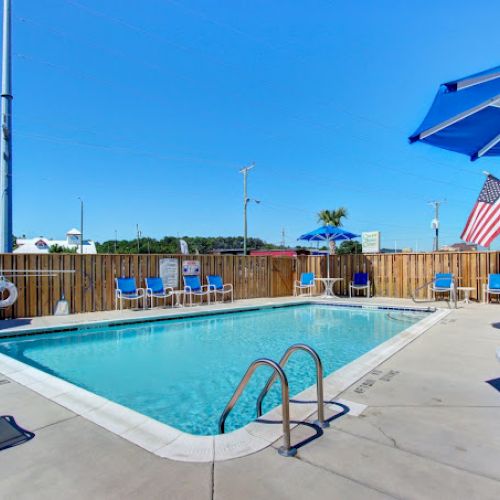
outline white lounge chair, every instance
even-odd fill
[[[195,275],[190,276],[183,276],[184,284],[184,294],[185,298],[189,296],[189,305],[192,306],[193,304],[193,296],[197,296],[200,297],[200,305],[203,301],[203,296],[207,296],[208,305],[210,302],[210,298],[211,290],[209,289],[209,285],[203,285],[201,284],[199,276]],[[186,303],[186,299],[184,302]]]
[[[315,285],[314,277],[315,279],[314,273],[302,273],[300,279],[295,281],[294,288],[294,295],[297,296],[305,295],[312,296],[312,291]],[[304,289],[307,293],[301,293]]]
[[[145,278],[146,286],[146,297],[150,300],[151,308],[155,307],[154,306],[154,299],[160,300],[161,299],[165,299],[165,305],[167,305],[167,299],[170,298],[171,300],[172,308],[174,305],[174,289],[171,287],[164,287],[163,280],[159,277],[149,277]]]
[[[453,273],[436,273],[433,282],[429,286],[429,293],[433,295],[434,299],[436,298],[436,293],[448,293],[451,300],[455,300],[456,294]]]
[[[232,302],[234,301],[233,286],[232,284],[224,284],[221,275],[207,275],[206,277],[208,285],[209,290],[214,294],[214,301],[217,302],[217,294],[221,295],[223,302],[226,294],[230,296]]]
[[[485,303],[489,302],[489,295],[500,295],[500,274],[488,274],[488,280],[487,284],[483,285],[483,300]]]
[[[137,288],[135,278],[127,278],[123,277],[121,278],[116,278],[115,281],[116,285],[115,294],[115,309],[118,309],[118,303],[121,311],[123,308],[123,300],[136,301],[138,305],[142,299],[144,309],[146,306],[146,296],[144,288]]]
[[[370,281],[368,278],[368,273],[354,273],[353,279],[350,283],[349,288],[349,297],[352,297],[352,291],[366,291],[367,298],[370,298],[371,294],[371,286]]]

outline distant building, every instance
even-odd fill
[[[25,254],[44,254],[49,253],[51,246],[55,245],[70,250],[76,250],[77,253],[80,253],[81,239],[81,232],[76,229],[71,229],[66,234],[66,240],[54,240],[43,237],[31,238],[17,238],[16,242],[17,247],[12,253]],[[96,254],[97,252],[94,241],[90,240],[83,240],[83,254]]]
[[[210,251],[211,254],[220,255],[243,255],[243,248],[237,248],[223,249],[217,248]]]
[[[469,244],[461,242],[450,245],[444,246],[440,249],[443,251],[458,252],[477,251],[477,245],[473,244]]]

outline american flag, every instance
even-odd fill
[[[468,243],[474,243],[488,248],[491,243],[500,233],[500,180],[489,174],[481,191],[478,199],[468,219],[465,227],[462,233],[461,238]]]

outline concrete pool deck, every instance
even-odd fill
[[[497,321],[500,311],[496,305],[469,304],[453,311],[440,322],[342,393],[341,399],[368,406],[359,416],[349,413],[334,420],[318,439],[311,439],[317,431],[304,423],[292,430],[292,443],[310,440],[300,447],[296,458],[280,458],[275,449],[280,443],[245,458],[199,464],[178,462],[158,457],[3,376],[8,383],[0,383],[0,413],[14,415],[20,425],[36,433],[36,437],[26,444],[0,452],[0,497],[11,498],[178,498],[184,499],[281,498],[498,498],[500,490],[500,436],[497,430],[500,419],[500,393],[485,382],[500,376],[500,366],[495,357],[495,349],[500,346],[500,331],[491,325]],[[369,303],[413,306],[413,302],[377,299]],[[47,328],[49,319],[37,318],[29,326]],[[239,301],[252,306],[272,300]],[[103,315],[99,320],[110,318],[110,312]],[[122,313],[113,314],[134,315],[134,311]]]

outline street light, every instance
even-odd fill
[[[247,255],[247,206],[250,201],[255,201],[256,203],[260,203],[259,201],[248,198],[247,191],[247,179],[248,171],[255,167],[255,161],[253,163],[241,169],[240,171],[243,175],[243,192],[244,208],[243,212],[244,220],[244,232],[243,251],[243,255]]]

